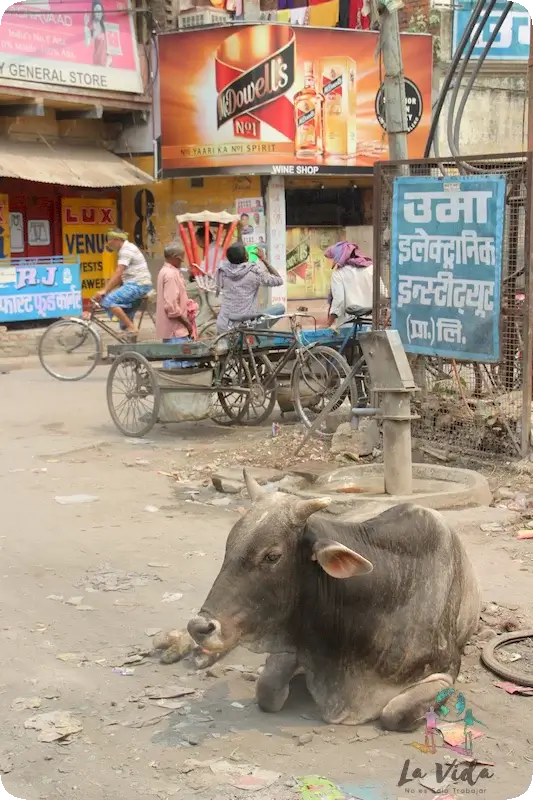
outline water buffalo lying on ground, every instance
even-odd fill
[[[257,700],[261,710],[279,712],[288,697],[290,680],[303,672],[309,690],[327,723],[357,724],[379,719],[388,730],[411,730],[418,725],[439,691],[452,685],[459,671],[462,649],[477,626],[480,608],[479,590],[473,569],[459,538],[438,513],[409,504],[398,505],[361,524],[326,514],[314,514],[327,506],[329,499],[302,500],[283,493],[268,494],[248,475],[244,475],[254,505],[233,528],[228,537],[223,565],[198,616],[189,622],[188,632],[206,653],[226,653],[240,643],[251,650],[270,654],[257,684]]]

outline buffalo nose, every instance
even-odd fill
[[[216,625],[215,623],[204,618],[197,618],[190,621],[188,625],[188,631],[192,638],[199,642],[200,642],[210,636],[216,629]]]

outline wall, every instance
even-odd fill
[[[466,155],[524,151],[527,147],[527,62],[505,62],[493,60],[484,64],[466,105],[461,126],[460,153]],[[434,84],[440,88],[448,69],[452,54],[453,7],[442,9],[440,39],[441,61],[436,67]],[[445,103],[439,127],[438,146],[440,155],[450,155],[446,130],[449,102]],[[463,85],[472,74],[468,70]],[[461,93],[457,99],[460,103]]]

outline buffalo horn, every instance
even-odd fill
[[[246,486],[252,502],[258,501],[260,499],[265,496],[266,492],[260,485],[253,477],[247,469],[243,469]]]
[[[297,522],[301,523],[305,523],[311,515],[329,506],[332,501],[330,497],[321,497],[307,500],[301,500],[296,503],[293,512]]]

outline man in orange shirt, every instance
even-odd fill
[[[159,273],[157,281],[156,336],[165,343],[179,343],[189,341],[194,338],[195,330],[195,310],[193,306],[199,307],[188,298],[186,286],[181,270],[184,257],[184,249],[181,242],[173,242],[165,247],[164,254],[165,262]],[[162,367],[167,368],[188,366],[188,362],[176,361],[165,361]]]

